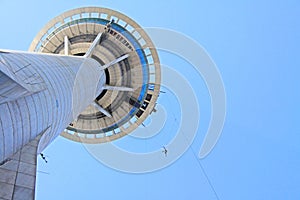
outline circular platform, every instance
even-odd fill
[[[105,33],[105,35],[95,50],[92,57],[96,60],[103,66],[127,54],[127,58],[105,69],[106,81],[106,86],[114,86],[103,90],[96,99],[97,102],[109,115],[99,111],[95,106],[91,105],[83,112],[81,113],[75,121],[70,124],[61,135],[74,141],[88,143],[100,143],[114,140],[128,134],[141,125],[144,120],[154,111],[155,106],[160,90],[161,73],[158,55],[151,40],[144,30],[135,22],[128,17],[118,12],[106,8],[92,7],[86,7],[68,11],[58,16],[49,22],[37,35],[30,46],[29,51],[59,54],[65,54],[66,50],[69,55],[81,56],[85,54],[96,37],[100,33]],[[129,91],[112,88],[131,88]],[[68,48],[64,47],[67,40]]]

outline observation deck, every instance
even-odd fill
[[[48,23],[37,35],[30,46],[29,51],[80,56],[85,55],[98,34],[102,33],[100,41],[90,56],[100,63],[105,71],[106,82],[102,91],[95,100],[95,103],[86,108],[64,131],[61,135],[74,141],[88,143],[100,143],[114,140],[128,134],[138,127],[155,109],[156,102],[159,94],[160,88],[161,73],[159,59],[155,47],[147,34],[138,24],[128,17],[118,12],[106,8],[92,7],[86,7],[68,11],[56,17]]]

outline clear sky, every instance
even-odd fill
[[[94,6],[107,7],[121,12],[129,16],[143,27],[159,27],[175,30],[192,38],[206,49],[218,67],[224,82],[227,99],[227,108],[225,125],[220,139],[211,153],[203,159],[196,158],[209,124],[211,109],[209,94],[201,77],[194,74],[190,64],[180,58],[165,52],[159,52],[161,63],[177,70],[192,84],[198,99],[201,115],[197,135],[192,145],[181,158],[168,167],[151,173],[139,174],[126,173],[111,169],[92,157],[81,144],[69,141],[61,137],[57,138],[44,152],[48,157],[49,163],[45,164],[39,159],[36,199],[40,200],[119,199],[154,199],[158,200],[173,199],[177,200],[186,199],[196,200],[203,199],[239,200],[268,199],[300,199],[300,130],[299,126],[300,100],[299,88],[300,82],[298,77],[300,65],[300,4],[298,0],[272,1],[263,0],[241,1],[135,1],[96,1],[90,0],[58,1],[26,0],[28,1],[0,0],[0,39],[0,49],[27,50],[32,40],[39,31],[49,20],[67,10],[84,6]],[[171,140],[177,127],[176,119],[180,118],[179,103],[168,88],[162,88],[167,93],[161,94],[159,103],[167,112],[166,125],[158,135],[152,138],[141,140],[129,136],[114,143],[129,151],[146,152],[160,148]]]

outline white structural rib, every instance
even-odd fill
[[[134,91],[134,89],[129,87],[117,86],[105,85],[101,88],[104,90],[104,89],[108,90],[123,91],[130,91],[130,92]]]
[[[102,37],[102,33],[99,33],[93,42],[88,50],[84,56],[85,57],[89,58],[90,57],[91,57],[94,51],[94,50],[96,47],[100,42]]]
[[[68,37],[69,36],[65,36],[64,39],[64,54],[66,55],[70,55],[70,43]]]
[[[110,118],[112,117],[110,113],[109,113],[96,102],[91,103],[94,105],[92,106],[95,106],[99,111],[105,115]]]
[[[122,56],[106,64],[100,67],[103,69],[103,70],[121,61],[129,57],[129,54],[126,54]]]

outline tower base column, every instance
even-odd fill
[[[34,200],[35,194],[36,173],[37,163],[37,150],[40,139],[42,135],[41,133],[39,136],[30,142],[26,145],[19,151],[10,158],[0,163],[0,199],[3,200]]]

